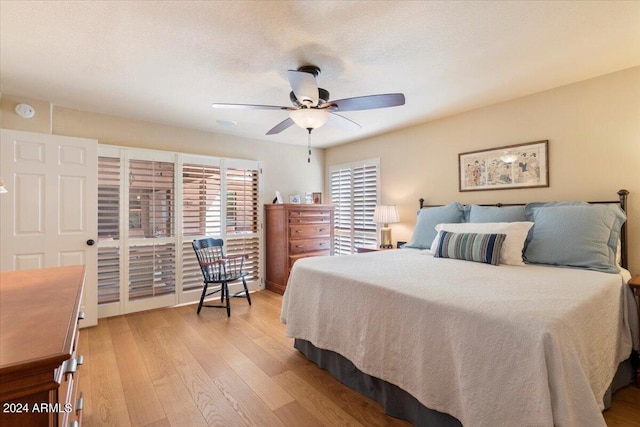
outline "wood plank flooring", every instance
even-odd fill
[[[241,299],[232,300],[232,316],[228,319],[224,309],[204,308],[198,317],[194,305],[143,312],[100,320],[98,326],[82,330],[79,347],[86,360],[79,376],[84,402],[83,426],[194,426],[410,426],[407,422],[386,416],[379,404],[347,388],[296,351],[291,340],[284,336],[285,327],[279,321],[281,296],[269,291],[252,293],[252,307]],[[609,426],[640,426],[640,388],[627,387],[614,396],[613,407],[604,414]]]

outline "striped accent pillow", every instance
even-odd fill
[[[441,237],[434,255],[436,257],[449,258],[499,265],[500,255],[500,251],[507,235],[505,234],[456,233],[442,231]]]

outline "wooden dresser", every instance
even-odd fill
[[[78,321],[82,315],[79,311],[85,276],[85,266],[69,266],[22,271],[0,272],[0,400],[1,404],[0,425],[4,427],[13,426],[78,426],[82,420],[82,394],[78,392],[78,366],[82,364],[82,356],[77,355]]]
[[[316,204],[312,205],[292,204],[273,204],[265,205],[266,269],[266,288],[275,292],[283,294],[285,290],[291,268],[297,259],[306,257],[324,255],[333,255],[334,223],[334,206]]]

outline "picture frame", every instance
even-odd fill
[[[537,141],[463,153],[458,154],[459,178],[459,191],[497,190],[506,189],[549,187],[548,146],[548,140]]]
[[[313,192],[312,195],[313,204],[322,204],[322,193],[320,192]]]
[[[280,192],[279,191],[275,191],[276,196],[273,201],[274,204],[282,204],[284,203]]]
[[[300,195],[298,194],[294,195],[289,195],[289,203],[292,204],[300,204]]]
[[[310,192],[305,192],[305,204],[313,204],[313,200],[312,193]]]

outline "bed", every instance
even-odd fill
[[[630,277],[626,267],[626,236],[624,214],[627,192],[621,191],[618,201],[487,206],[454,204],[438,207],[421,207],[410,248],[338,257],[303,258],[295,263],[283,298],[281,321],[286,324],[287,336],[295,339],[295,347],[342,382],[381,403],[389,415],[406,419],[417,425],[452,426],[605,426],[602,412],[612,391],[633,381],[632,350],[638,348],[637,312],[634,299],[626,283]],[[504,236],[500,249],[485,241],[466,251],[456,252],[471,237],[486,240],[488,236]],[[480,247],[485,256],[489,246],[495,255],[492,263],[464,258]],[[589,248],[577,250],[573,260],[570,248]],[[519,258],[512,255],[521,243]]]

